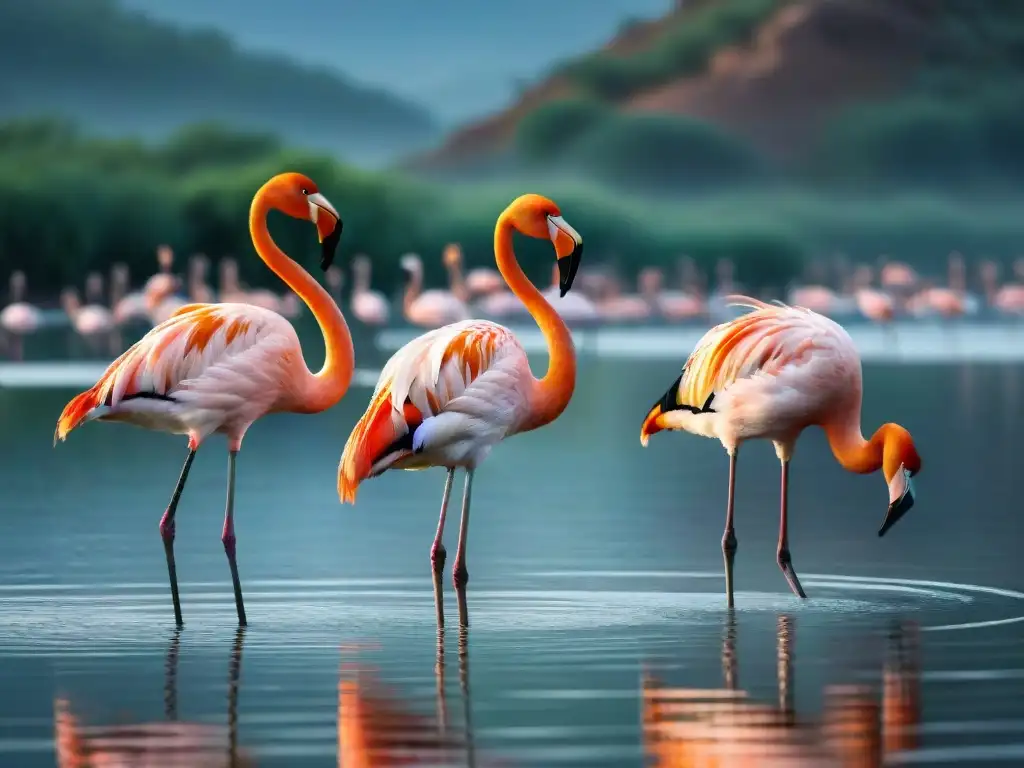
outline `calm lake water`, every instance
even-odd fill
[[[184,440],[119,425],[92,424],[52,448],[53,424],[72,391],[0,391],[6,447],[0,469],[0,767],[54,766],[55,700],[85,726],[159,722],[209,723],[217,750],[245,753],[256,766],[299,768],[339,765],[339,752],[365,740],[376,756],[367,765],[397,765],[398,753],[418,755],[404,765],[603,766],[665,765],[688,737],[684,727],[655,736],[656,723],[709,715],[711,704],[690,703],[672,718],[655,705],[663,688],[720,690],[728,680],[781,718],[776,725],[747,728],[748,741],[827,718],[830,685],[869,685],[860,712],[885,699],[889,762],[928,765],[1024,764],[1024,593],[1022,491],[1024,365],[866,366],[865,432],[893,419],[912,430],[923,458],[917,505],[883,540],[876,535],[888,498],[882,477],[848,475],[834,462],[819,431],[803,436],[791,472],[791,552],[810,599],[794,599],[776,565],[778,466],[770,444],[747,445],[738,464],[736,614],[724,607],[721,546],[728,460],[717,442],[661,433],[643,450],[637,441],[642,416],[678,373],[678,363],[584,359],[574,401],[559,422],[500,446],[475,478],[469,552],[469,630],[459,633],[450,578],[458,522],[448,525],[449,568],[444,577],[447,629],[438,644],[428,560],[444,478],[443,470],[388,475],[363,485],[356,507],[339,505],[334,484],[340,452],[371,391],[359,387],[327,415],[270,417],[250,430],[238,462],[236,507],[239,560],[250,627],[239,637],[221,537],[226,461],[223,439],[214,438],[199,452],[179,508],[176,550],[186,628],[175,633],[158,523],[186,453]],[[107,740],[170,750],[180,737],[168,730],[112,732]],[[210,763],[155,759],[146,765],[228,765],[225,757]],[[903,693],[881,695],[884,668]],[[912,727],[894,737],[894,718]]]

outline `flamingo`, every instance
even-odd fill
[[[95,349],[105,337],[111,352],[116,355],[118,351],[117,347],[116,326],[113,314],[108,308],[98,303],[91,303],[83,306],[75,288],[67,287],[62,291],[61,300],[64,309],[72,325],[74,332],[85,340],[89,347]],[[102,277],[97,273],[92,273],[87,278],[86,294],[91,298],[95,297],[98,291],[102,291]]]
[[[664,274],[662,270],[654,267],[648,267],[641,271],[640,278],[641,292],[652,297],[659,314],[667,320],[672,321],[690,320],[707,316],[707,308],[705,303],[697,294],[684,290],[663,290]],[[688,280],[687,285],[693,284]]]
[[[3,329],[12,339],[12,356],[20,361],[23,357],[23,336],[38,330],[42,323],[42,314],[38,308],[24,300],[24,296],[27,282],[25,274],[22,270],[15,270],[10,277],[10,303],[0,313],[0,325]]]
[[[710,329],[698,342],[679,376],[645,417],[639,438],[645,447],[651,435],[662,430],[681,430],[721,440],[730,458],[728,503],[722,547],[725,558],[728,606],[734,605],[732,582],[733,561],[737,545],[733,522],[735,475],[738,449],[743,440],[771,439],[781,464],[781,503],[777,561],[795,595],[806,597],[792,564],[788,541],[788,467],[798,436],[809,425],[823,427],[836,460],[848,471],[865,474],[882,469],[889,491],[889,508],[877,535],[882,536],[915,504],[912,477],[920,471],[921,461],[909,431],[896,423],[883,424],[867,442],[861,434],[862,371],[860,359],[850,335],[835,321],[804,308],[768,304],[743,296],[730,296],[729,304],[754,310]]]
[[[476,310],[487,317],[506,318],[512,318],[527,314],[527,309],[516,295],[504,288],[487,294],[475,303]]]
[[[896,334],[892,324],[895,314],[896,306],[892,295],[887,292],[871,288],[869,284],[855,289],[854,298],[857,309],[865,318],[881,326],[890,336],[892,342],[896,344]]]
[[[496,270],[489,268],[474,268],[468,272],[465,278],[465,285],[470,297],[482,298],[497,292],[503,292],[505,288],[504,281]]]
[[[555,420],[566,409],[575,387],[576,359],[571,334],[559,315],[524,274],[515,257],[512,244],[513,230],[532,238],[552,240],[561,274],[560,291],[564,295],[571,289],[582,255],[582,238],[563,218],[557,205],[548,198],[527,193],[513,201],[500,215],[495,226],[495,260],[503,278],[536,320],[549,348],[550,364],[543,379],[533,377],[526,352],[511,330],[489,321],[471,320],[448,325],[415,338],[394,354],[383,369],[368,408],[348,438],[339,465],[338,488],[341,503],[354,502],[360,482],[391,469],[420,469],[433,466],[446,467],[447,474],[436,535],[430,552],[436,583],[442,572],[446,555],[442,540],[447,507],[457,466],[466,470],[458,546],[452,578],[461,596],[468,579],[466,547],[472,484],[475,470],[498,442],[514,434],[534,430]],[[444,622],[439,607],[438,622]]]
[[[131,324],[139,321],[148,320],[148,312],[145,294],[141,291],[130,292],[130,276],[127,264],[121,263],[115,263],[111,268],[111,305],[115,322],[120,326]]]
[[[604,320],[634,322],[649,320],[653,313],[651,295],[643,293],[642,286],[639,294],[622,294],[617,281],[610,284],[611,289],[608,294],[597,302],[597,311]]]
[[[371,279],[371,262],[366,255],[361,254],[352,261],[353,277],[353,287],[351,297],[352,312],[362,323],[370,325],[387,325],[390,314],[390,309],[387,301],[381,293],[370,289]]]
[[[189,280],[188,290],[191,301],[199,303],[212,303],[216,301],[214,293],[207,281],[207,277],[209,269],[209,259],[203,254],[194,254],[189,260]]]
[[[355,368],[352,338],[340,310],[320,284],[276,246],[269,233],[266,220],[271,209],[315,223],[322,246],[321,267],[326,270],[332,263],[343,225],[336,211],[307,176],[287,172],[269,179],[255,194],[250,210],[249,229],[256,251],[267,266],[303,298],[320,324],[327,350],[322,370],[313,375],[306,366],[295,327],[278,314],[246,303],[191,304],[181,308],[172,318],[154,328],[110,365],[93,387],[75,397],[65,407],[57,423],[54,442],[65,439],[70,431],[90,420],[121,421],[160,431],[188,435],[188,453],[174,492],[159,526],[165,549],[176,623],[182,623],[173,549],[175,512],[195,454],[204,439],[215,432],[227,435],[229,456],[226,507],[222,540],[230,567],[239,625],[247,625],[237,567],[234,522],[235,465],[245,432],[253,422],[268,412],[318,413],[335,405],[348,389]]]
[[[422,291],[423,273],[422,261],[417,254],[406,254],[400,261],[401,268],[407,273],[409,281],[403,299],[403,313],[407,321],[415,325],[428,328],[436,328],[447,324],[468,320],[470,316],[467,305],[454,292],[437,289]]]
[[[818,313],[826,315],[831,314],[836,306],[837,296],[834,290],[822,285],[806,285],[791,289],[788,298],[790,304],[808,308]]]

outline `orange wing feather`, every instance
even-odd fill
[[[402,438],[412,433],[425,419],[440,413],[492,364],[508,343],[519,346],[512,333],[502,326],[484,321],[467,321],[443,327],[415,339],[397,352],[385,366],[368,408],[348,438],[339,466],[338,491],[342,503],[355,501],[358,485],[369,476],[375,463]],[[411,444],[396,454],[395,461],[412,453]]]
[[[786,321],[792,312],[809,312],[800,308],[771,305],[744,297],[734,297],[737,303],[752,307],[754,311],[711,329],[698,344],[686,362],[676,396],[676,404],[702,407],[713,393],[720,391],[737,380],[756,371],[772,374],[799,359],[815,345],[812,338],[805,338],[795,345],[774,343],[780,334],[784,334],[792,325]]]
[[[211,342],[218,338],[221,350],[251,329],[253,321],[251,317],[225,310],[225,305],[209,304],[191,304],[181,308],[175,314],[153,329],[112,363],[108,367],[94,386],[74,397],[63,409],[56,426],[54,442],[66,439],[67,434],[85,422],[93,410],[103,405],[112,406],[127,397],[143,392],[166,394],[184,377],[197,375],[196,363],[203,367],[204,355],[211,347]],[[168,358],[170,348],[184,336],[185,340],[183,351]],[[184,370],[177,362],[192,362]]]

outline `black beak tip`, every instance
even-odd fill
[[[324,240],[322,245],[320,265],[322,270],[325,271],[333,264],[337,247],[340,242],[342,231],[342,221],[339,219],[333,231]]]
[[[566,295],[569,291],[569,287],[564,285],[560,286],[560,297],[565,297]]]
[[[576,246],[576,249],[569,255],[558,259],[560,296],[563,297],[568,293],[572,286],[581,261],[582,253],[582,244]]]
[[[889,506],[886,516],[878,532],[878,538],[883,537],[914,505],[914,497],[908,494]]]

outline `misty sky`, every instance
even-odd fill
[[[121,0],[123,6],[143,10],[155,17],[192,26],[212,26],[221,29],[245,47],[282,52],[299,60],[337,69],[360,81],[379,86],[428,106],[438,118],[449,124],[499,108],[513,97],[516,81],[534,80],[559,61],[598,46],[612,35],[625,18],[658,16],[674,4],[671,0],[382,0],[305,0],[293,4],[272,0]]]

